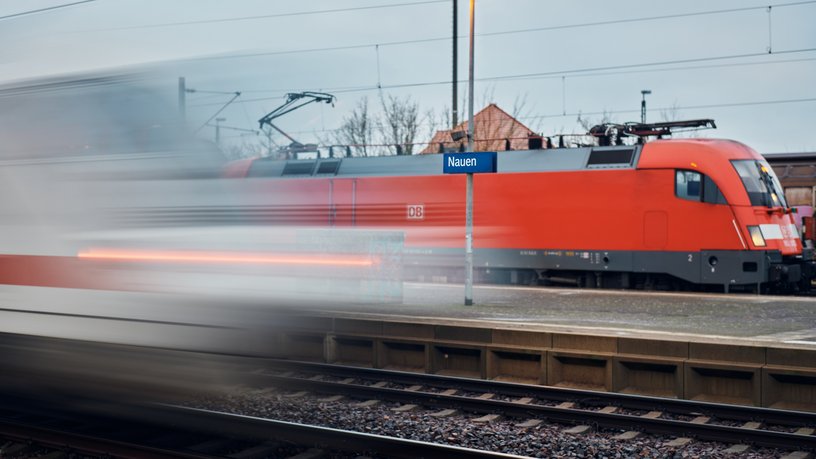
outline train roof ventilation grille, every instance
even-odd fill
[[[328,174],[332,175],[336,174],[339,168],[340,163],[339,159],[335,161],[324,161],[320,162],[316,173],[317,175]]]
[[[316,161],[309,161],[297,160],[295,161],[291,161],[286,163],[282,172],[282,176],[297,175],[312,175]]]
[[[587,167],[592,168],[615,167],[625,167],[631,165],[635,150],[635,147],[624,147],[622,148],[594,148],[591,150],[587,164]]]

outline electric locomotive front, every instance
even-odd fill
[[[721,217],[717,229],[723,233],[732,232],[736,236],[734,246],[704,247],[709,234],[689,234],[685,236],[698,241],[702,263],[702,283],[721,283],[727,290],[732,286],[751,286],[776,291],[808,290],[815,273],[811,250],[804,248],[791,215],[792,211],[787,205],[781,185],[768,163],[754,150],[738,142],[725,140],[690,139],[651,142],[645,146],[638,165],[638,170],[655,169],[675,169],[675,198],[695,202],[689,208],[694,210],[678,217],[692,221],[701,219],[706,206],[726,205],[730,210],[730,223]]]

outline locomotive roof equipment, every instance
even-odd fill
[[[287,93],[285,103],[270,112],[258,120],[259,126],[262,130],[265,124],[274,129],[289,139],[292,143],[288,148],[292,151],[302,151],[305,146],[296,140],[277,126],[271,121],[311,103],[316,102],[322,102],[333,105],[336,98],[333,94],[319,92],[306,91],[297,93]]]
[[[612,123],[606,123],[594,126],[589,130],[589,134],[597,138],[600,146],[605,146],[620,145],[623,136],[634,137],[638,137],[638,143],[643,143],[646,137],[655,136],[660,139],[678,132],[702,129],[715,129],[716,125],[713,119],[696,119],[690,120],[650,123],[637,123],[631,122],[622,124]]]

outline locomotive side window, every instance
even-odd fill
[[[722,204],[728,204],[724,196],[715,183],[710,177],[703,175],[703,197],[702,201],[707,203]]]
[[[711,178],[697,172],[684,170],[677,170],[675,176],[675,193],[677,197],[688,200],[716,204],[728,204],[724,196]]]
[[[675,189],[677,197],[688,200],[699,201],[701,200],[701,174],[695,172],[678,170],[676,173],[676,178]]]

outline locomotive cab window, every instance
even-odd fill
[[[716,204],[728,204],[724,196],[711,178],[703,174],[697,172],[684,170],[677,170],[675,176],[675,193],[678,198],[700,202]]]
[[[743,184],[752,206],[764,206],[773,207],[778,206],[787,207],[782,186],[769,164],[765,161],[751,160],[733,160],[731,161]]]

